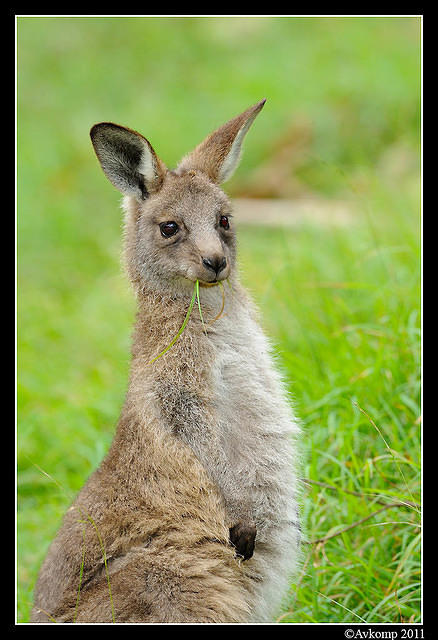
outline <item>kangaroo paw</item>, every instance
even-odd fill
[[[252,557],[254,551],[256,534],[257,531],[254,523],[249,523],[239,522],[230,529],[230,542],[235,547],[237,555],[246,560]]]

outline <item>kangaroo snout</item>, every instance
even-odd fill
[[[224,270],[227,265],[227,261],[225,256],[213,256],[209,257],[203,257],[202,260],[203,265],[208,269],[214,272],[218,276],[220,272]]]

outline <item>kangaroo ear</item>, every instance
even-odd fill
[[[167,170],[165,166],[157,156],[149,141],[137,132],[127,128],[108,122],[104,122],[95,125],[91,128],[90,135],[95,152],[105,174],[114,186],[123,194],[133,196],[140,201],[147,198],[149,194],[156,191],[160,188]]]
[[[267,99],[263,99],[212,133],[190,153],[184,157],[177,169],[178,173],[183,173],[190,170],[199,170],[208,175],[212,181],[219,184],[229,179],[237,167],[239,163],[243,139],[255,118],[264,106]]]

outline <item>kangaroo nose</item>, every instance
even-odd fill
[[[208,268],[214,271],[218,275],[220,271],[222,271],[226,266],[227,262],[225,257],[216,256],[211,258],[203,258],[202,263]]]

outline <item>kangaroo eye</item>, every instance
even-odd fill
[[[160,230],[163,237],[168,238],[172,236],[179,230],[178,224],[172,221],[168,221],[160,224]]]
[[[228,230],[230,226],[229,223],[228,217],[226,216],[221,216],[220,220],[219,221],[220,226],[226,230]]]

